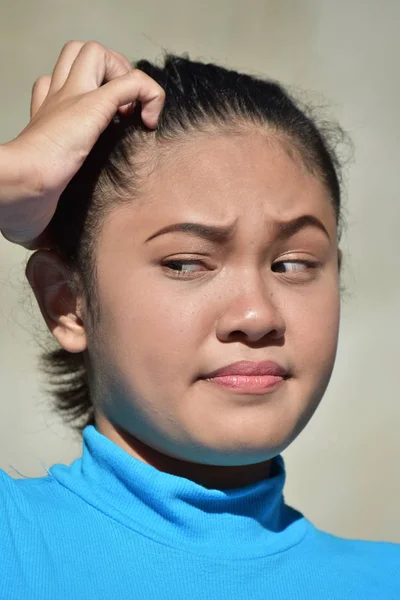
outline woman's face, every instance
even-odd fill
[[[97,247],[97,277],[101,319],[89,340],[89,353],[94,370],[96,420],[100,430],[112,437],[119,430],[135,455],[135,446],[148,447],[175,459],[218,466],[242,466],[267,461],[285,449],[311,418],[328,384],[335,358],[339,321],[339,282],[335,215],[325,186],[296,159],[290,157],[282,144],[266,134],[252,132],[238,136],[205,134],[169,149],[154,172],[149,174],[141,198],[114,209],[106,219]],[[218,368],[240,361],[275,361],[289,376],[262,392],[236,391],[203,378]],[[195,231],[159,231],[180,223],[198,223],[205,227],[232,228],[230,235],[201,235]]]

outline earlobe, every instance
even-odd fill
[[[83,320],[82,299],[75,291],[69,276],[69,272],[61,258],[52,250],[39,250],[32,255],[28,262],[25,273],[34,293],[45,322],[50,330],[64,349],[72,353],[83,352],[87,347],[87,341],[86,328]]]

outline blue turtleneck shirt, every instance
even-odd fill
[[[69,465],[53,464],[46,477],[14,479],[0,470],[0,600],[160,600],[164,599],[179,600],[400,600],[400,544],[344,539],[316,529],[301,513],[285,504],[283,494],[285,475],[284,461],[280,455],[274,459],[271,476],[254,484],[228,490],[208,489],[188,479],[163,472],[133,457],[98,431],[91,424],[83,430],[83,455]]]

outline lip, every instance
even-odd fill
[[[218,387],[227,389],[231,392],[249,395],[263,395],[272,392],[283,384],[289,376],[287,370],[277,363],[270,361],[257,362],[241,361],[226,366],[216,370],[202,378],[205,382],[217,385]]]
[[[253,362],[251,361],[238,361],[240,362],[233,363],[220,368],[202,377],[202,379],[211,379],[216,377],[235,376],[239,377],[242,376],[254,377],[259,376],[264,376],[279,377],[285,380],[288,376],[288,373],[286,369],[280,365],[272,361]]]

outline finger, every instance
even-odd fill
[[[125,55],[114,50],[110,48],[108,48],[108,50],[123,62],[126,66],[128,71],[131,70],[135,69],[134,68],[131,62]]]
[[[97,42],[88,42],[80,50],[73,64],[64,86],[65,89],[73,89],[75,93],[83,93],[91,91],[99,87],[104,83],[132,71],[132,67],[127,59],[123,60],[113,51],[111,51]]]
[[[131,103],[124,105],[118,108],[118,112],[123,116],[127,116],[134,112],[134,110],[136,106],[136,102],[131,102]]]
[[[140,102],[142,106],[142,110],[141,115],[144,122],[148,127],[152,128],[156,127],[159,115],[163,107],[165,99],[165,93],[163,89],[156,81],[139,69],[135,70],[106,83],[93,93],[96,98],[106,106],[111,104],[116,112],[120,106],[122,106],[131,102]]]
[[[50,93],[57,92],[64,84],[68,76],[74,62],[85,42],[73,40],[66,43],[63,47],[52,73],[50,89]]]
[[[51,82],[51,76],[40,76],[35,82],[32,89],[32,92],[30,108],[30,115],[31,119],[36,113],[44,101],[48,94]]]
[[[133,112],[135,108],[137,102],[133,102],[120,107],[119,106],[118,112],[123,116],[127,116]],[[116,55],[126,66],[128,71],[133,70],[134,67],[127,57],[121,53],[109,48],[109,51]]]

